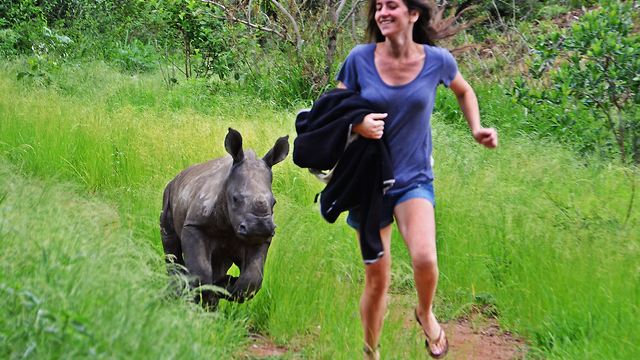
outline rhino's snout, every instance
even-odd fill
[[[237,233],[242,236],[246,236],[249,234],[248,229],[248,228],[244,222],[239,225]]]
[[[236,233],[241,237],[259,237],[263,238],[270,237],[274,235],[276,226],[273,221],[271,216],[261,217],[250,216],[245,219],[237,226]]]

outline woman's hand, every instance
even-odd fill
[[[473,131],[473,136],[476,141],[480,144],[488,148],[493,148],[497,147],[498,143],[498,136],[497,131],[493,128],[480,128],[477,130]]]
[[[384,120],[388,115],[387,113],[368,113],[364,118],[362,122],[358,124],[353,126],[352,131],[360,135],[365,138],[375,139],[379,139],[382,137],[384,130]]]

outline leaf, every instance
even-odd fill
[[[17,76],[17,80],[21,80],[25,77],[29,76],[33,76],[34,75],[29,72],[23,71],[22,72],[18,72]]]

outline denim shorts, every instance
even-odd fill
[[[411,199],[418,198],[427,199],[435,208],[435,193],[432,181],[427,183],[420,183],[415,186],[410,188],[403,192],[392,195],[384,195],[383,200],[383,206],[380,223],[380,228],[383,228],[393,223],[393,212],[396,205]],[[359,226],[362,215],[360,207],[350,209],[346,222],[353,228],[357,230]]]

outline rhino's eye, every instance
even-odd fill
[[[233,194],[232,199],[233,204],[238,204],[240,201],[239,197],[235,195],[234,196]]]

